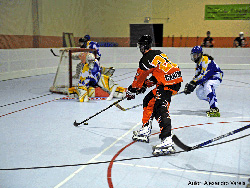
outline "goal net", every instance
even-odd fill
[[[78,86],[79,79],[79,75],[76,70],[79,63],[81,62],[81,57],[84,58],[88,52],[92,52],[96,55],[96,51],[95,49],[77,48],[65,48],[59,50],[59,62],[56,74],[54,79],[53,86],[50,87],[50,91],[54,93],[64,94],[68,95],[69,93],[69,88],[76,87]]]

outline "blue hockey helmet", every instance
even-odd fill
[[[88,42],[90,40],[90,36],[89,35],[85,35],[84,37]]]
[[[195,62],[199,61],[201,58],[203,54],[203,50],[201,46],[196,46],[192,48],[191,53],[191,60]]]

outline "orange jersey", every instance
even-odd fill
[[[140,89],[142,87],[145,80],[150,73],[151,75],[155,77],[157,81],[156,85],[164,85],[164,86],[177,84],[183,81],[181,74],[181,70],[179,69],[178,65],[173,63],[168,59],[167,55],[163,53],[159,50],[149,50],[148,52],[144,54],[139,63],[139,67],[135,76],[134,80],[131,87]]]

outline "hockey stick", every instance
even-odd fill
[[[0,168],[0,171],[9,171],[26,170],[42,169],[59,168],[71,167],[80,166],[86,166],[91,165],[104,164],[112,162],[118,162],[136,160],[153,158],[158,157],[160,156],[151,155],[149,156],[139,157],[127,158],[119,159],[115,160],[101,161],[96,162],[84,163],[64,165],[43,166],[29,167],[10,168]],[[250,134],[249,134],[239,137],[226,141],[221,142],[202,147],[203,148],[210,147],[214,146],[219,145],[237,140],[250,136]],[[176,154],[187,152],[182,150],[180,151],[178,151],[173,154],[173,155]],[[237,174],[240,175],[249,176],[249,174]],[[132,142],[133,143],[137,141]]]
[[[221,139],[237,133],[247,129],[250,128],[250,124],[235,130],[222,135],[217,137],[204,142],[196,145],[192,147],[190,147],[181,142],[176,135],[173,135],[172,139],[177,146],[181,148],[185,151],[190,151],[196,149],[201,148],[209,144],[219,140]]]
[[[129,108],[124,108],[119,104],[114,105],[121,110],[123,111],[126,111],[143,105],[143,104],[139,104],[131,107]],[[176,95],[178,95],[184,93],[184,91],[179,92]],[[174,95],[175,96],[175,95]]]
[[[60,57],[60,56],[55,54],[53,50],[54,49],[50,49],[51,53],[55,56]]]
[[[120,99],[108,106],[107,108],[103,109],[95,114],[86,119],[79,123],[78,124],[75,119],[75,122],[72,124],[77,127],[78,126],[81,124],[86,122],[90,119],[105,111],[113,106],[118,103],[125,99],[126,98],[121,98],[123,99]]]

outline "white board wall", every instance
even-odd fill
[[[56,72],[60,57],[54,57],[49,48],[29,48],[27,49],[0,49],[0,80],[6,80],[16,78],[52,73]],[[102,54],[101,60],[100,62],[102,66],[107,67],[112,66],[116,68],[138,68],[138,63],[142,55],[136,47],[101,47],[100,51]],[[215,58],[216,63],[223,69],[250,69],[250,48],[213,48],[211,49],[205,48],[203,53],[207,53]],[[194,68],[195,64],[190,60],[190,54],[191,48],[175,48],[160,47],[152,49],[158,49],[167,54],[167,55],[171,61],[178,64],[181,69],[188,68]],[[59,54],[59,49],[53,49],[56,54]]]

